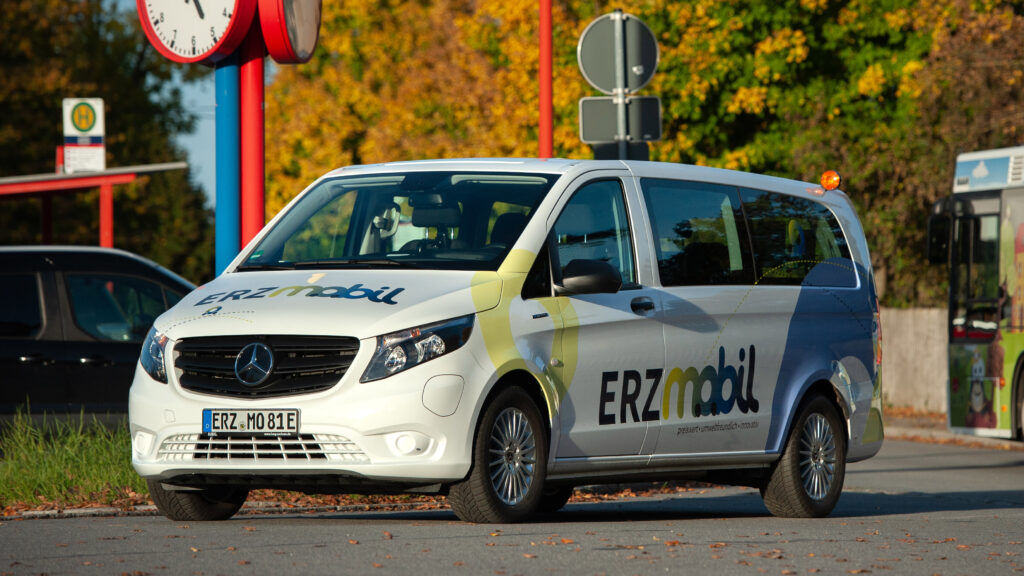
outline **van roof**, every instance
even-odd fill
[[[556,158],[548,159],[526,158],[463,158],[453,159],[404,161],[366,165],[355,165],[339,168],[326,174],[325,178],[362,174],[377,174],[393,172],[426,171],[440,170],[559,174],[599,169],[626,169],[638,176],[682,178],[762,189],[769,188],[798,195],[821,190],[820,184],[760,174],[711,167],[672,163],[629,160],[587,160]]]

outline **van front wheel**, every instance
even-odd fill
[[[542,497],[548,450],[546,430],[535,402],[522,388],[511,387],[503,390],[492,400],[485,410],[476,432],[473,449],[473,461],[468,477],[450,487],[448,499],[453,510],[461,520],[478,523],[508,523],[523,521],[536,510]]]
[[[797,417],[784,447],[781,457],[773,466],[770,476],[762,487],[761,492],[765,504],[771,513],[777,516],[806,518],[827,516],[836,506],[843,487],[845,472],[846,439],[842,422],[834,405],[822,396],[816,396],[804,405]]]
[[[216,487],[200,490],[176,491],[165,489],[159,481],[147,480],[147,485],[152,499],[158,510],[171,520],[180,521],[209,521],[226,520],[235,514],[243,505],[248,495],[248,490],[244,488]]]

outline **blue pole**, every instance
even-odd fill
[[[218,276],[223,272],[240,250],[240,126],[239,103],[239,65],[237,52],[217,63],[215,71],[216,115],[216,197],[215,220],[215,271]]]

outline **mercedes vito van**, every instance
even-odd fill
[[[564,506],[574,486],[611,482],[692,478],[758,487],[772,514],[814,518],[831,513],[841,493],[846,463],[872,457],[882,445],[879,314],[867,243],[848,196],[815,184],[706,167],[626,161],[480,159],[410,162],[340,168],[319,178],[278,214],[217,279],[193,291],[153,323],[129,394],[133,460],[161,512],[176,520],[225,519],[236,513],[251,488],[279,488],[317,493],[443,492],[460,519],[475,522],[513,522]]]

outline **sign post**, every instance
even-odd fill
[[[583,76],[592,86],[611,97],[583,98],[580,102],[580,136],[584,142],[596,144],[617,143],[619,159],[631,158],[635,143],[659,140],[661,136],[661,120],[660,99],[656,97],[629,98],[628,95],[640,90],[651,80],[657,68],[659,53],[657,41],[645,23],[633,16],[618,10],[597,18],[583,31],[578,46],[578,61]]]

